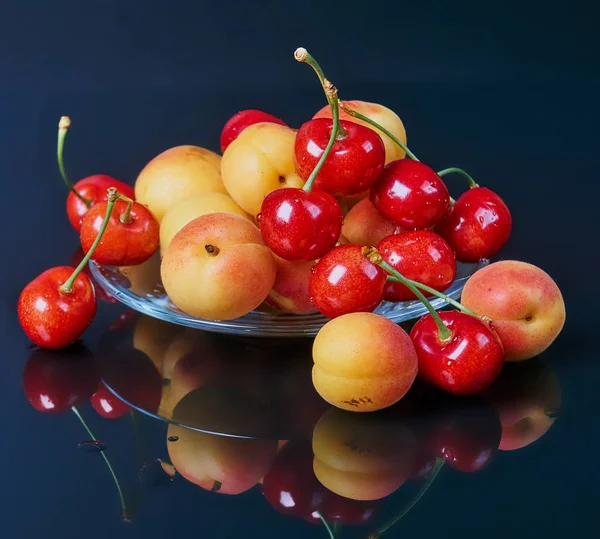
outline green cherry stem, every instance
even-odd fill
[[[480,187],[479,186],[472,177],[472,176],[462,169],[455,167],[450,167],[437,172],[438,176],[442,177],[448,174],[453,173],[457,173],[463,176],[468,180],[470,188]]]
[[[110,472],[117,489],[121,504],[123,520],[126,522],[130,522],[128,515],[127,507],[123,493],[119,482],[113,467],[110,461],[103,450],[101,454]],[[93,441],[97,439],[81,415],[78,409],[74,406],[71,409],[83,426]]]
[[[299,46],[294,53],[294,57],[297,61],[301,63],[305,63],[312,67],[318,76],[322,86],[325,87],[326,78],[322,69],[318,62],[312,57],[305,48]]]
[[[57,159],[60,172],[63,179],[66,185],[88,208],[92,206],[92,201],[87,199],[80,194],[69,179],[66,173],[63,159],[64,143],[67,132],[71,124],[70,118],[66,116],[62,116],[59,121],[58,127],[57,150]]]
[[[70,277],[59,289],[62,292],[67,294],[71,293],[75,280],[81,271],[85,268],[97,246],[100,242],[109,222],[115,202],[118,198],[119,194],[116,188],[112,187],[107,189],[108,201],[106,213],[102,225],[96,238],[88,252],[74,271]]]
[[[444,300],[449,304],[464,312],[469,315],[483,319],[485,321],[489,321],[489,319],[483,315],[480,315],[471,310],[449,296],[430,287],[416,281],[405,278],[406,280],[411,282],[414,286],[422,290],[440,298]],[[389,283],[390,282],[401,282],[394,276],[389,275],[387,279]]]
[[[453,333],[445,326],[439,315],[420,290],[414,285],[412,281],[406,278],[386,262],[378,251],[373,247],[363,247],[363,255],[372,263],[379,266],[411,290],[424,305],[432,316],[437,326],[440,340],[445,341],[449,340]]]
[[[316,515],[320,518],[328,532],[329,533],[330,539],[335,539],[335,536],[332,529],[326,520],[323,516],[320,511],[316,511]]]
[[[341,128],[339,120],[339,109],[337,97],[337,89],[330,82],[326,80],[326,92],[332,104],[331,110],[332,110],[333,125],[329,141],[324,151],[303,187],[304,192],[310,192],[313,186],[315,180],[319,172],[330,153],[338,137],[341,133]]]
[[[352,109],[342,102],[340,102],[340,108],[348,114],[369,124],[385,134],[403,150],[412,160],[419,161],[419,160],[411,150],[407,146],[388,130],[370,118]]]
[[[444,464],[443,459],[437,458],[434,467],[424,483],[415,496],[402,510],[399,514],[387,523],[368,535],[368,539],[377,539],[405,516],[417,504],[427,491],[436,478]]]

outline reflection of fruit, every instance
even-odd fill
[[[317,424],[313,433],[314,470],[316,477],[325,487],[342,496],[357,500],[374,500],[382,498],[397,490],[408,478],[411,472],[416,449],[415,439],[409,428],[396,421],[387,422],[381,417],[358,415],[335,409],[330,409],[325,413]]]
[[[506,365],[498,379],[484,394],[495,406],[499,412],[502,425],[502,437],[499,448],[503,450],[513,450],[522,448],[541,438],[549,429],[555,421],[554,413],[559,410],[561,403],[561,392],[558,378],[549,365],[536,358],[526,362]]]
[[[163,378],[166,377],[164,371],[164,365],[166,351],[177,334],[183,330],[180,326],[159,320],[146,315],[141,315],[137,321],[133,334],[133,347],[147,355],[151,360]]]
[[[427,436],[426,445],[432,453],[442,458],[452,467],[463,472],[475,472],[479,471],[489,464],[497,452],[501,437],[502,429],[498,414],[494,407],[479,397],[472,398],[450,399],[441,403],[441,412],[435,415]]]
[[[41,349],[33,350],[25,366],[23,377],[24,392],[29,402],[37,411],[49,413],[58,413],[66,411],[73,406],[90,398],[98,384],[98,377],[91,352],[82,343],[76,343],[59,351],[49,351]]]
[[[264,197],[274,190],[284,187],[302,187],[304,182],[295,172],[294,161],[294,145],[296,132],[289,127],[271,123],[258,123],[245,128],[228,147],[224,153],[221,165],[223,181],[230,195],[239,206],[254,217],[259,213]]]
[[[390,406],[402,398],[411,386],[417,374],[417,356],[413,345],[407,333],[388,319],[371,313],[351,313],[328,322],[319,332],[313,344],[313,383],[321,396],[335,406],[352,411],[374,411]]]
[[[504,347],[507,361],[518,361],[532,358],[544,351],[554,340],[562,329],[566,319],[565,305],[559,288],[549,275],[536,266],[524,262],[504,260],[497,262],[479,270],[467,281],[462,293],[462,303],[473,311],[491,318]]]
[[[99,415],[109,419],[116,419],[121,417],[128,413],[131,409],[127,404],[117,397],[101,382],[96,391],[91,397],[91,404]]]
[[[169,245],[161,264],[161,275],[164,287],[174,304],[187,313],[200,318],[215,320],[229,320],[245,315],[263,302],[273,285],[276,273],[276,264],[268,248],[264,245],[259,229],[245,218],[231,214],[218,213],[205,215],[195,219],[178,232]]]
[[[239,494],[252,488],[267,472],[277,452],[277,441],[234,438],[209,434],[192,430],[171,424],[168,429],[167,438],[177,437],[177,441],[168,441],[167,446],[170,459],[175,468],[184,478],[206,490],[226,494]]]
[[[206,149],[194,146],[185,145],[168,149],[151,160],[140,173],[135,183],[135,195],[138,202],[147,206],[159,223],[169,208],[180,201],[199,193],[212,192],[226,193],[220,174],[220,156]]]
[[[160,279],[160,258],[158,250],[151,258],[142,264],[131,266],[123,266],[118,269],[128,280],[130,292],[143,297],[152,293],[156,294],[162,291],[157,289],[157,285]]]

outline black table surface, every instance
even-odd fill
[[[122,523],[114,485],[98,454],[77,451],[77,444],[87,436],[73,414],[45,415],[34,410],[23,395],[22,372],[32,350],[16,319],[16,300],[24,284],[50,266],[69,264],[78,242],[64,212],[65,191],[54,163],[57,118],[66,114],[74,120],[66,151],[67,167],[74,178],[104,171],[132,184],[145,163],[162,150],[180,144],[197,144],[217,151],[221,126],[233,113],[244,108],[262,108],[298,127],[325,103],[313,73],[293,60],[293,49],[302,44],[317,57],[343,97],[383,103],[397,112],[405,123],[411,148],[432,167],[463,166],[481,183],[497,191],[512,209],[514,233],[500,257],[528,261],[545,269],[557,282],[566,298],[567,322],[563,333],[539,360],[558,378],[562,402],[553,425],[543,437],[519,451],[502,451],[481,473],[465,474],[445,467],[420,503],[386,535],[390,537],[588,537],[597,523],[600,427],[595,414],[600,409],[599,382],[597,285],[600,182],[598,141],[600,79],[596,9],[591,2],[340,2],[178,2],[68,1],[57,3],[8,0],[0,13],[0,95],[2,186],[2,285],[3,373],[0,379],[3,429],[0,457],[3,466],[0,512],[3,538],[16,539],[167,537],[327,537],[324,528],[281,515],[268,506],[258,487],[236,497],[211,493],[183,480],[143,492],[132,523]],[[104,443],[126,491],[135,484],[139,467],[131,421],[101,419],[86,403],[80,410]],[[166,423],[139,414],[139,427],[151,458],[167,458]],[[118,304],[101,303],[97,318],[83,339],[95,351],[109,325],[126,309]],[[347,529],[340,537],[365,537],[369,529]],[[448,179],[452,194],[460,194],[461,178]]]

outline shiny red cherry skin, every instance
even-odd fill
[[[421,229],[430,227],[443,216],[448,206],[450,197],[447,188],[442,180],[434,170],[422,163],[411,159],[405,158],[387,164],[371,189],[370,199],[374,206],[385,218],[406,229]]]
[[[134,189],[129,185],[107,175],[99,174],[87,177],[77,182],[74,186],[75,190],[86,199],[92,202],[92,206],[99,202],[107,200],[107,189],[111,187],[116,187],[121,194],[127,197],[134,199]],[[66,207],[67,215],[71,224],[76,231],[79,232],[83,218],[90,208],[78,197],[71,190],[67,198]]]
[[[119,200],[115,203],[107,228],[91,258],[100,264],[119,266],[136,265],[145,262],[154,254],[159,244],[159,224],[149,210],[141,204],[134,202],[131,209],[130,215],[132,222],[128,223],[121,223],[120,217],[127,207],[127,202]],[[99,202],[92,207],[83,219],[80,232],[80,240],[83,251],[87,253],[95,240],[102,226],[108,202]]]
[[[373,312],[383,300],[383,294],[387,276],[386,272],[366,259],[362,254],[362,246],[347,244],[335,247],[319,260],[315,266],[309,284],[309,290],[312,301],[324,316],[331,318],[354,312]]]
[[[280,451],[268,472],[263,479],[262,493],[273,508],[285,515],[303,518],[318,510],[324,500],[326,491],[318,481],[313,471],[313,453],[310,441],[296,440],[287,443]]]
[[[377,248],[384,260],[405,277],[431,287],[441,292],[447,289],[454,280],[456,273],[456,262],[454,253],[446,241],[440,236],[428,230],[417,230],[389,236],[383,239],[378,243]],[[392,302],[415,300],[416,296],[404,284],[388,282],[385,288],[384,299]]]
[[[343,215],[339,204],[334,197],[325,192],[317,191],[306,192],[297,188],[282,188],[272,192],[264,198],[257,220],[265,243],[272,251],[283,259],[293,261],[298,260],[311,261],[320,258],[334,246],[341,233]]]
[[[38,346],[48,349],[60,349],[72,343],[79,338],[91,323],[96,313],[97,305],[94,287],[89,278],[81,272],[76,278],[71,293],[62,292],[60,288],[72,275],[74,268],[66,266],[59,266],[45,271],[29,283],[21,292],[18,302],[18,319],[25,333]]]
[[[24,392],[29,402],[37,411],[54,414],[63,412],[68,410],[73,406],[88,400],[96,388],[98,381],[98,376],[91,352],[82,343],[78,342],[60,351],[50,351],[38,348],[33,351],[28,359],[23,372],[23,384]]]
[[[416,350],[419,362],[419,376],[429,383],[454,395],[472,395],[489,386],[499,375],[504,361],[504,350],[499,337],[489,324],[477,317],[457,311],[444,311],[438,313],[444,324],[452,332],[447,342],[440,339],[439,332],[432,316],[428,315],[420,319],[411,330],[410,336]]]
[[[314,189],[327,192],[335,196],[355,195],[370,188],[382,171],[385,161],[385,149],[381,138],[374,130],[350,121],[341,121],[340,124],[345,132],[344,138],[335,141],[331,151],[315,179]],[[295,164],[298,175],[306,182],[327,147],[333,127],[332,119],[320,118],[305,122],[298,131],[295,142]]]
[[[485,187],[474,187],[462,194],[435,226],[435,231],[446,239],[455,252],[457,260],[464,262],[475,262],[492,257],[508,242],[512,229],[512,217],[510,211],[504,202],[496,193]]]
[[[86,265],[82,271],[90,280],[94,286],[95,291],[97,299],[104,301],[108,303],[118,303],[117,299],[110,295],[100,286],[96,282],[90,270],[89,265]],[[81,248],[81,246],[78,246],[72,257],[71,261],[71,265],[75,268],[77,267],[85,256],[85,254]]]
[[[260,110],[250,109],[238,112],[227,121],[223,128],[220,139],[220,146],[223,153],[227,148],[239,135],[243,130],[253,124],[267,122],[287,126],[285,122],[274,116]]]
[[[109,419],[117,419],[125,415],[131,410],[130,406],[125,403],[110,391],[104,383],[100,382],[96,391],[91,397],[91,404],[98,414]]]
[[[442,413],[436,418],[431,426],[425,446],[441,458],[452,467],[462,472],[468,473],[480,471],[490,463],[498,452],[502,433],[502,426],[498,412],[491,404],[478,397],[462,399],[460,403],[447,403]]]

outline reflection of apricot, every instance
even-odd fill
[[[513,450],[522,448],[534,442],[543,436],[550,428],[555,420],[554,413],[561,407],[561,392],[558,378],[548,365],[538,358],[524,362],[506,365],[500,376],[485,393],[497,408],[502,425],[502,438],[498,449],[505,450]]]
[[[158,251],[153,256],[145,262],[141,264],[133,266],[124,266],[119,268],[121,274],[127,278],[130,284],[129,289],[136,295],[144,297],[150,293],[162,292],[162,289],[157,289],[157,285],[160,280],[160,259]]]
[[[133,347],[146,354],[152,361],[163,377],[165,377],[163,365],[166,352],[176,334],[183,329],[179,326],[166,322],[145,315],[141,315],[137,322],[133,334]]]
[[[382,498],[397,490],[408,478],[412,469],[416,446],[414,437],[409,428],[395,421],[385,421],[380,417],[359,415],[331,408],[322,417],[316,425],[313,436],[314,468],[315,475],[324,486],[338,495],[357,500],[374,500]]]
[[[258,483],[267,472],[277,452],[277,441],[234,438],[203,433],[174,425],[169,425],[166,439],[177,440],[167,442],[169,456],[176,469],[184,478],[206,490],[226,494],[239,494],[248,490]]]

